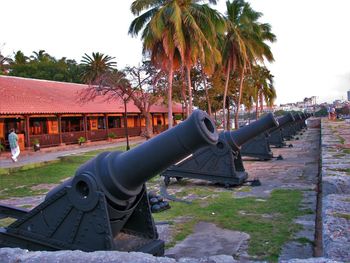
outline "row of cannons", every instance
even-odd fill
[[[227,185],[239,185],[247,180],[248,175],[244,168],[241,155],[254,156],[254,146],[261,155],[261,148],[266,147],[266,153],[270,156],[270,146],[285,147],[285,139],[290,139],[299,131],[305,127],[305,121],[309,114],[288,114],[276,120],[271,114],[237,130],[218,133],[213,122],[207,114],[197,109],[186,121],[126,152],[104,152],[84,164],[76,171],[75,176],[50,191],[43,202],[31,210],[4,205],[0,205],[0,219],[8,217],[17,219],[7,227],[0,228],[0,247],[18,247],[30,250],[75,250],[90,251],[103,250],[138,251],[160,256],[164,254],[164,242],[158,238],[158,233],[151,212],[145,185],[148,180],[160,174],[168,180],[172,177],[178,178],[197,178]],[[262,160],[270,157],[262,156]]]

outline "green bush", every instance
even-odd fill
[[[3,145],[1,141],[0,142],[0,152],[5,150],[5,146]]]
[[[78,139],[78,143],[81,144],[86,142],[86,138],[84,137],[79,137]]]
[[[116,134],[114,132],[110,132],[109,134],[108,132],[108,138],[113,139],[117,138],[116,137]]]
[[[40,142],[39,139],[35,138],[31,141],[33,145],[37,145],[41,143]]]

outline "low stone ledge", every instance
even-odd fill
[[[308,118],[306,121],[307,127],[312,128],[320,128],[321,124],[321,122],[320,118]]]
[[[332,123],[322,120],[321,129],[321,165],[322,169],[321,173],[322,181],[322,227],[323,253],[325,257],[333,260],[346,261],[350,260],[350,178],[349,174],[350,166],[348,153],[342,150],[347,140],[343,133],[349,129],[346,127],[339,127],[336,123]],[[323,261],[326,262],[333,262],[331,261]]]
[[[283,261],[285,260],[280,261],[280,263],[342,263],[339,261],[337,261],[330,259],[322,257],[320,257],[318,258],[300,259],[295,259],[289,260]]]
[[[31,263],[44,262],[67,263],[71,262],[78,263],[123,263],[127,262],[138,263],[236,263],[232,256],[225,255],[221,255],[199,258],[181,258],[177,260],[166,257],[156,257],[148,254],[137,252],[100,251],[92,252],[83,252],[78,250],[74,251],[56,251],[52,252],[44,251],[32,251],[16,248],[0,248],[0,263]]]
[[[350,176],[332,175],[328,176],[323,176],[322,181],[322,186],[323,196],[326,196],[330,194],[350,194]]]
[[[323,198],[323,212],[322,216],[323,220],[323,241],[324,255],[329,258],[337,260],[343,260],[350,259],[350,231],[349,233],[350,225],[350,195],[331,194]]]

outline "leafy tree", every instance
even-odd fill
[[[2,54],[1,50],[2,46],[0,46],[0,75],[5,74],[7,74],[9,66],[9,64],[13,61],[9,57]]]
[[[138,108],[141,112],[145,119],[146,129],[144,134],[147,139],[151,138],[153,133],[152,123],[152,119],[150,111],[152,105],[153,105],[160,100],[160,94],[162,94],[164,79],[164,74],[151,65],[151,63],[147,61],[138,67],[127,67],[124,71],[128,80],[132,86],[124,86],[125,92],[129,94],[134,103]]]
[[[20,50],[14,53],[14,60],[10,63],[9,70],[9,75],[29,78],[42,79],[67,82],[82,83],[80,76],[82,71],[82,67],[73,60],[68,60],[64,57],[58,60],[52,56],[48,54],[43,50],[36,52],[32,52],[35,54],[29,57],[28,57]]]

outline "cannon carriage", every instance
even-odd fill
[[[164,181],[166,185],[169,184],[171,178],[175,178],[178,180],[183,178],[200,179],[229,186],[239,185],[245,182],[248,177],[248,173],[245,171],[240,152],[242,145],[261,133],[278,126],[278,123],[271,113],[254,122],[235,131],[227,131],[219,133],[219,139],[216,145],[205,147],[195,152],[194,154],[171,166],[161,173],[161,176],[164,176]]]
[[[50,191],[43,202],[30,211],[0,204],[0,218],[8,217],[17,218],[15,222],[6,227],[0,228],[0,247],[18,247],[31,250],[80,250],[87,251],[104,250],[137,251],[149,253],[155,255],[164,255],[164,242],[158,239],[158,234],[150,210],[145,183],[150,179],[169,166],[191,154],[195,151],[208,145],[215,145],[218,139],[218,135],[214,124],[207,114],[199,110],[194,112],[187,120],[129,151],[125,152],[104,152],[81,166],[76,172],[75,176]]]

